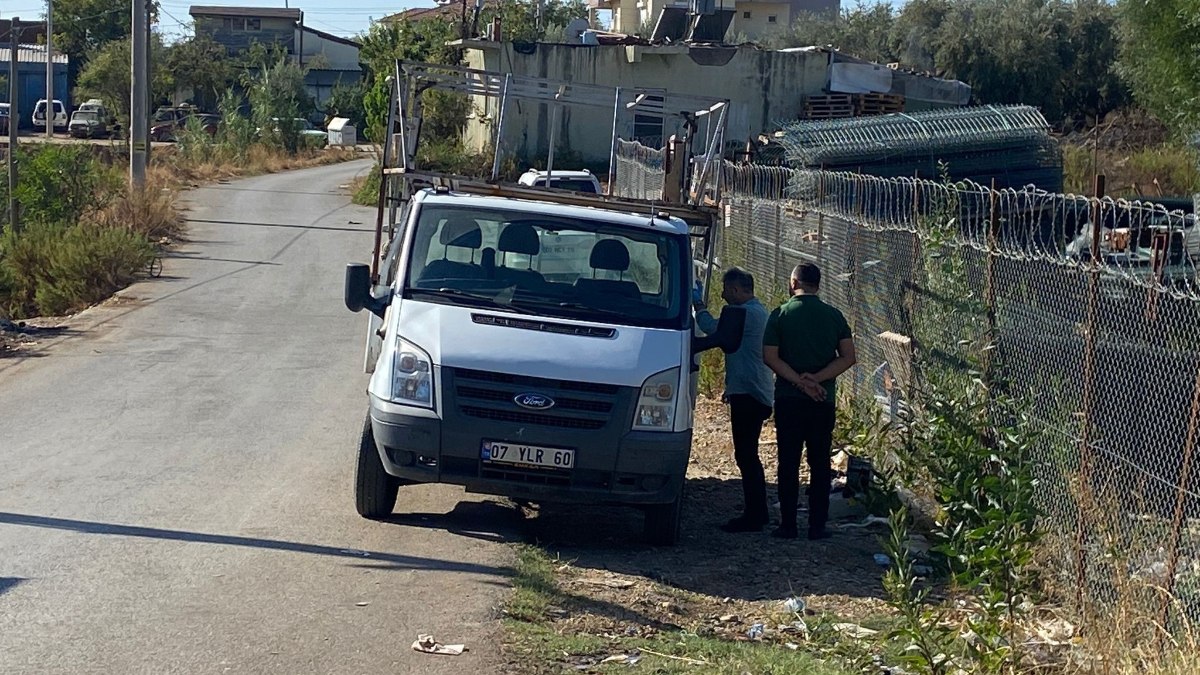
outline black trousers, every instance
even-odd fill
[[[769,522],[764,471],[759,455],[759,443],[762,427],[771,414],[772,408],[759,401],[751,395],[743,394],[729,395],[730,414],[735,455],[735,460],[741,474],[745,505],[744,512],[745,517],[765,524]]]
[[[817,402],[807,398],[776,398],[775,417],[779,457],[778,468],[778,488],[783,527],[794,526],[796,522],[799,493],[799,475],[802,450],[807,449],[807,461],[811,476],[809,494],[809,530],[823,528],[827,522],[832,481],[831,458],[832,436],[836,419],[836,408],[832,401]]]

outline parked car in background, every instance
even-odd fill
[[[210,137],[215,136],[221,119],[218,115],[198,112],[191,112],[181,116],[164,116],[161,122],[157,114],[150,131],[152,141],[160,142],[175,142],[179,131],[185,128],[193,117],[198,121],[202,128]]]
[[[52,103],[51,123],[54,129],[65,130],[68,126],[68,114],[62,101],[55,99]],[[32,117],[34,127],[44,129],[46,125],[47,100],[42,99],[37,102]]]
[[[0,103],[0,134],[4,134],[7,135],[8,131],[8,126],[11,118],[10,111],[10,103]]]
[[[68,129],[70,136],[77,138],[102,138],[110,136],[107,121],[98,110],[81,110],[73,113]]]
[[[587,170],[553,170],[551,178],[552,188],[557,189],[596,194],[602,193],[601,185],[595,175]],[[547,172],[534,169],[530,169],[519,178],[519,184],[526,186],[547,187]]]
[[[101,120],[107,125],[113,123],[113,117],[103,102],[99,99],[90,99],[79,106],[76,112],[95,112],[99,114]]]
[[[328,143],[328,133],[315,128],[313,124],[306,119],[300,118],[293,118],[291,122],[306,145],[324,145]],[[274,133],[280,133],[283,119],[281,118],[272,118],[273,127]],[[261,136],[263,132],[263,128],[259,128],[255,131]]]

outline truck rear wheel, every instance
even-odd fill
[[[683,490],[682,488],[674,501],[668,504],[653,505],[645,508],[644,535],[648,543],[655,545],[673,546],[678,542],[681,528],[683,497]]]
[[[374,439],[368,414],[364,423],[359,445],[355,478],[355,502],[357,512],[365,518],[378,519],[390,515],[394,510],[400,481],[386,472]]]

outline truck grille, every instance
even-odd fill
[[[582,430],[599,430],[609,424],[618,408],[621,387],[612,385],[554,380],[466,369],[453,369],[448,391],[453,392],[454,404],[462,414],[470,417],[523,424]],[[547,410],[528,410],[517,405],[513,399],[523,393],[535,393],[550,397],[556,404]]]

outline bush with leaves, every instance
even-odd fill
[[[75,224],[90,210],[102,208],[108,199],[119,189],[120,176],[97,159],[90,146],[48,144],[20,151],[18,180],[16,196],[21,206],[22,221],[26,223],[56,223]],[[0,194],[7,201],[7,183]]]
[[[15,232],[9,228],[0,239],[0,287],[5,310],[9,316],[20,318],[35,315],[58,315],[81,309],[104,299],[130,283],[145,270],[154,253],[152,245],[140,234],[126,229],[39,223]]]

